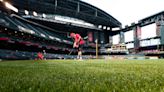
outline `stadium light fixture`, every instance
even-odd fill
[[[49,38],[53,40],[54,38],[55,37],[49,36]]]
[[[43,13],[42,15],[44,19],[46,16],[47,15]]]
[[[112,28],[112,31],[117,31],[121,29],[118,27],[116,28]]]
[[[107,27],[107,30],[110,30],[110,27]]]
[[[105,26],[103,26],[104,31],[107,27]]]
[[[37,16],[37,14],[34,10],[33,12],[33,15],[36,16]]]
[[[47,37],[45,35],[41,33],[42,38],[43,37]]]
[[[97,27],[101,29],[102,27],[102,25],[100,25]]]
[[[26,15],[29,15],[29,11],[26,10],[24,11]]]
[[[21,35],[24,35],[24,33],[21,33]]]
[[[5,6],[9,9],[13,10],[13,11],[18,13],[18,9],[12,5],[7,2],[5,2]]]

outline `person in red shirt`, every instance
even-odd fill
[[[78,54],[77,59],[82,59],[82,45],[84,45],[85,41],[83,39],[80,35],[80,34],[71,33],[70,36],[70,37],[74,39],[74,41],[73,48],[77,48],[78,50]]]
[[[37,59],[39,60],[43,60],[44,57],[42,53],[40,52],[38,52],[37,55]]]
[[[80,34],[71,33],[70,36],[70,37],[74,39],[73,49],[74,48],[79,48],[79,46],[83,45],[85,42],[81,36],[80,35]]]

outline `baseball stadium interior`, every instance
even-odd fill
[[[82,52],[83,52],[83,58],[95,58],[97,52],[99,56],[117,55],[133,55],[152,56],[156,56],[159,58],[164,58],[164,10],[158,13],[139,20],[138,23],[133,23],[124,27],[123,28],[120,21],[115,18],[111,15],[96,7],[82,1],[78,0],[0,0],[0,59],[35,59],[35,55],[39,52],[46,52],[45,58],[50,59],[72,59],[76,58],[77,50],[73,48],[73,40],[68,35],[73,32],[81,35],[85,41]],[[151,28],[157,33],[152,37],[148,37],[141,35],[143,31],[150,29]],[[130,31],[133,36],[132,40],[125,41],[127,38],[126,33]],[[113,42],[114,36],[117,36],[119,39],[118,43]]]

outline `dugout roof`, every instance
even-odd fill
[[[24,9],[31,11],[35,11],[39,13],[52,14],[57,14],[59,15],[71,17],[83,20],[90,23],[97,25],[101,25],[114,28],[115,27],[120,27],[121,25],[121,23],[116,19],[109,14],[105,12],[100,9],[89,4],[81,1],[79,0],[7,0],[9,1],[16,7],[20,10],[26,10]]]

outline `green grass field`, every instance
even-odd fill
[[[30,60],[32,61],[8,61],[0,62],[0,92],[64,92],[119,92],[164,92],[164,60],[86,60],[82,61],[70,60],[56,60],[38,61],[34,61]]]

